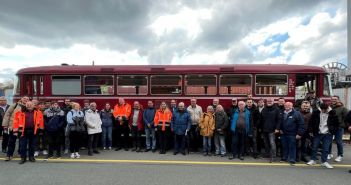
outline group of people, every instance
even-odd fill
[[[157,147],[160,154],[165,154],[170,148],[174,148],[174,155],[180,154],[185,155],[187,149],[193,152],[197,152],[202,142],[202,151],[205,156],[215,155],[223,157],[228,156],[230,160],[237,158],[243,161],[245,156],[251,155],[255,158],[268,158],[269,162],[287,162],[293,165],[299,161],[303,161],[310,165],[316,165],[317,153],[321,148],[321,165],[327,168],[334,168],[328,162],[332,157],[332,142],[334,136],[337,146],[337,155],[334,160],[340,163],[343,159],[343,144],[342,137],[345,131],[351,131],[351,111],[344,107],[338,96],[331,97],[331,104],[324,103],[309,96],[296,108],[292,102],[285,102],[284,98],[279,98],[276,104],[274,98],[261,99],[256,102],[250,97],[243,101],[233,98],[230,107],[223,108],[218,99],[213,99],[212,105],[207,106],[204,112],[195,99],[191,99],[188,108],[182,101],[177,104],[176,100],[172,100],[169,107],[165,101],[156,108],[153,101],[148,101],[145,108],[136,100],[131,106],[122,98],[118,98],[118,103],[112,108],[111,103],[106,103],[103,109],[98,111],[96,102],[84,101],[84,106],[66,99],[62,107],[56,102],[45,102],[41,103],[35,100],[30,101],[25,95],[21,100],[11,106],[7,105],[3,97],[0,100],[0,112],[3,136],[2,151],[7,154],[6,161],[10,161],[14,155],[17,138],[19,141],[19,153],[21,157],[20,164],[26,163],[28,157],[29,161],[33,162],[41,149],[46,158],[61,157],[61,151],[70,152],[70,158],[80,158],[79,150],[83,147],[87,147],[89,156],[99,154],[99,145],[104,150],[111,150],[114,146],[116,151],[123,149],[127,151],[131,148],[137,152],[156,152]]]

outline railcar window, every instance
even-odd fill
[[[216,82],[216,75],[206,75],[201,74],[197,75],[186,75],[185,80],[185,93],[188,95],[214,95],[217,93]]]
[[[52,76],[52,94],[55,95],[80,95],[81,93],[81,77],[79,76]]]
[[[236,95],[243,95],[248,94],[252,92],[252,76],[250,75],[242,74],[238,75],[221,75],[220,78],[220,94],[223,95],[235,94]]]
[[[147,87],[148,81],[147,76],[145,75],[121,75],[117,77],[117,93],[121,95],[146,95],[148,91],[148,85]]]
[[[40,95],[43,95],[44,93],[44,87],[43,76],[40,76]]]
[[[181,94],[182,82],[182,77],[178,75],[154,75],[156,76],[151,76],[151,94],[170,94],[174,95]]]
[[[287,75],[256,75],[256,94],[259,95],[287,95],[288,89],[287,79]]]
[[[37,95],[37,80],[35,76],[33,76],[33,82],[32,80],[33,84],[32,82],[33,95]]]
[[[113,76],[108,76],[88,75],[84,77],[84,93],[87,95],[113,95],[114,93]]]

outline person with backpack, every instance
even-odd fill
[[[57,102],[52,102],[52,104],[51,108],[45,110],[44,113],[44,127],[47,133],[49,146],[49,150],[48,154],[46,158],[48,159],[53,157],[54,153],[55,150],[56,152],[56,157],[59,158],[61,157],[61,136],[60,138],[61,133],[60,133],[63,128],[64,124],[65,115],[63,111],[60,108]]]
[[[80,105],[77,103],[72,103],[72,110],[67,113],[67,128],[69,131],[70,145],[70,149],[71,155],[69,156],[73,159],[76,158],[80,158],[79,149],[80,149],[82,132],[83,133],[85,132],[84,119],[84,115],[82,111],[80,109]]]

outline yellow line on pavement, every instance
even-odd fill
[[[243,166],[273,166],[271,167],[278,166],[282,167],[287,166],[291,166],[287,163],[275,163],[253,162],[231,162],[209,161],[179,161],[173,160],[169,161],[163,160],[128,160],[96,159],[51,159],[47,160],[41,159],[37,159],[37,161],[50,162],[57,163],[61,162],[74,163],[119,163],[152,164],[174,164],[195,165],[222,165]],[[333,164],[334,167],[347,168],[351,168],[351,164]],[[298,163],[300,164],[295,164],[295,166],[300,167],[312,167],[304,164]],[[20,158],[16,158],[12,160],[14,160],[18,161],[19,159]],[[318,167],[321,165],[315,165],[313,167]],[[4,158],[0,158],[0,160],[4,160]]]

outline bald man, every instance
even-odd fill
[[[281,118],[281,128],[283,152],[282,161],[287,161],[291,164],[289,165],[294,165],[296,161],[296,144],[297,140],[301,139],[305,131],[304,126],[304,119],[300,112],[293,109],[293,104],[290,102],[286,102],[284,105],[285,110],[283,115]]]

